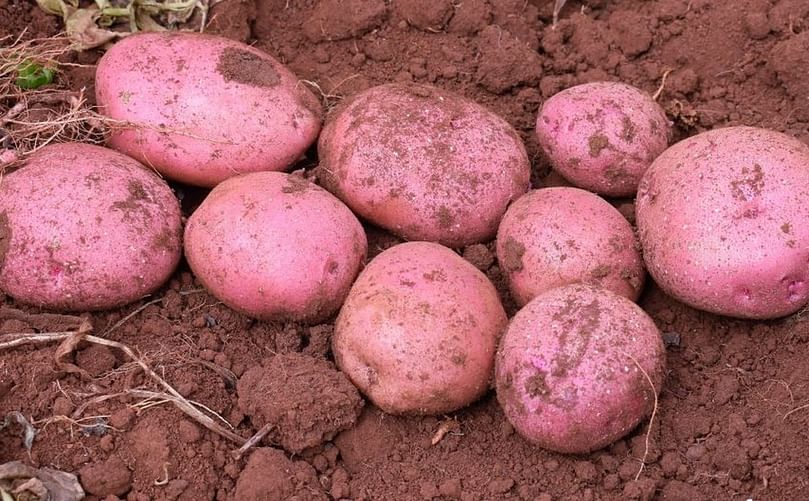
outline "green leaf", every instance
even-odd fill
[[[44,85],[50,84],[53,80],[55,75],[55,69],[43,66],[31,61],[26,61],[21,64],[17,70],[18,75],[15,84],[22,89],[36,89]]]

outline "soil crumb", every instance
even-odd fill
[[[317,446],[333,438],[335,434],[354,425],[363,407],[363,401],[358,392],[343,373],[337,371],[330,362],[297,353],[273,356],[265,365],[247,370],[238,383],[237,389],[240,408],[258,428],[268,423],[275,424],[269,437],[290,453],[299,453],[307,448]],[[279,373],[286,376],[279,379]]]
[[[308,463],[301,461],[293,461],[287,458],[283,452],[277,449],[269,448],[259,448],[253,452],[237,481],[235,491],[235,499],[246,501],[277,500],[288,499],[327,500],[326,496],[318,484],[315,470]]]

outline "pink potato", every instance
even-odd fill
[[[112,135],[108,145],[156,169],[169,178],[193,185],[211,187],[229,177],[246,172],[284,170],[301,157],[307,148],[316,140],[321,125],[321,105],[312,92],[278,61],[256,48],[220,37],[190,33],[165,32],[137,34],[117,42],[99,61],[96,76],[96,100],[103,114],[129,124]]]
[[[608,290],[582,284],[575,284],[553,289],[535,298],[515,315],[501,341],[496,358],[496,386],[498,400],[507,418],[517,432],[532,443],[556,452],[582,454],[602,448],[625,436],[651,413],[664,378],[665,350],[659,331],[650,317],[636,304]]]
[[[652,162],[668,145],[671,134],[671,125],[662,109],[652,98],[635,87],[615,82],[597,82],[574,86],[554,95],[544,103],[537,117],[536,131],[539,143],[554,169],[575,186],[607,196],[616,197],[634,195],[640,178]]]
[[[643,263],[632,227],[616,208],[596,195],[578,188],[558,187],[531,191],[513,203],[507,211],[499,227],[496,247],[499,263],[506,274],[512,295],[521,307],[540,294],[555,287],[575,283],[584,283],[606,288],[633,301],[637,300],[645,279]]]
[[[497,340],[508,320],[493,285],[482,273],[451,250],[438,244],[426,242],[411,242],[394,246],[374,258],[361,274],[352,288],[336,321],[332,347],[337,365],[372,402],[386,412],[394,414],[439,414],[453,411],[472,403],[489,388]]]
[[[675,144],[656,159],[640,183],[636,206],[636,216],[645,262],[652,277],[665,292],[695,308],[732,317],[764,319],[788,315],[802,308],[809,300],[809,194],[809,148],[798,140],[774,131],[748,127],[729,127],[700,134]]]
[[[283,321],[289,320],[313,323],[324,321],[339,309],[366,256],[367,248],[366,236],[360,223],[347,207],[327,191],[299,176],[273,172],[260,172],[230,178],[214,188],[188,220],[185,235],[185,254],[192,271],[210,292],[228,306],[249,316],[261,319]]]
[[[321,182],[362,217],[406,239],[438,242],[451,247],[458,247],[491,239],[508,204],[529,189],[530,166],[522,140],[507,122],[482,106],[452,93],[428,85],[396,83],[378,86],[361,93],[342,105],[329,119],[319,141]]]
[[[129,157],[108,149],[86,144],[66,143],[47,146],[28,158],[20,169],[4,176],[0,185],[0,289],[21,302],[51,309],[77,311],[108,309],[130,303],[158,289],[175,270],[181,256],[181,218],[179,202],[164,181]]]

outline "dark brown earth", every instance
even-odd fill
[[[124,394],[84,407],[92,398],[152,384],[121,351],[83,344],[71,359],[89,375],[68,374],[54,363],[55,345],[26,346],[0,352],[0,415],[20,410],[39,431],[29,456],[21,442],[21,428],[14,424],[0,431],[0,463],[16,460],[78,473],[90,499],[165,500],[234,499],[471,500],[741,499],[772,500],[809,499],[809,320],[802,313],[770,322],[735,321],[696,311],[671,300],[650,283],[640,303],[654,318],[668,342],[668,369],[643,471],[645,425],[607,449],[581,457],[548,453],[522,440],[504,418],[493,395],[448,417],[388,417],[367,403],[356,425],[328,442],[291,455],[281,450],[278,435],[271,435],[261,448],[237,460],[231,454],[237,445],[191,422],[168,402],[146,406],[140,398]],[[676,125],[676,139],[719,126],[745,124],[780,130],[809,143],[809,3],[805,0],[569,0],[555,29],[550,26],[552,0],[372,0],[227,0],[215,6],[209,31],[251,42],[288,65],[299,78],[318,83],[329,106],[369,86],[392,81],[426,82],[458,92],[505,117],[522,135],[532,159],[535,187],[561,184],[537,150],[533,129],[537,109],[548,96],[573,84],[598,80],[621,80],[653,93],[670,70],[659,99]],[[223,416],[240,436],[251,436],[259,426],[244,415],[233,380],[282,354],[297,353],[328,361],[331,324],[312,327],[256,322],[233,312],[202,291],[184,264],[165,288],[146,301],[157,300],[109,333],[105,331],[141,305],[88,316],[97,333],[136,348],[150,365],[184,395]],[[25,0],[0,0],[0,35],[50,36],[59,29],[58,23]],[[503,290],[503,279],[489,247],[470,246],[462,252]],[[59,329],[58,325],[7,317],[0,324],[0,333]],[[77,68],[62,77],[75,89],[87,85],[92,96],[93,68]],[[385,233],[369,227],[372,256],[397,241]],[[200,201],[200,192],[179,187],[187,213]],[[335,379],[327,376],[309,382],[326,393]],[[310,416],[328,414],[325,402],[313,401]],[[632,215],[631,201],[615,201],[624,214]],[[439,427],[448,433],[435,446],[430,443]],[[78,62],[93,63],[98,53],[78,55]]]

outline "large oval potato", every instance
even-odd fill
[[[661,107],[648,95],[631,85],[615,82],[594,82],[571,87],[552,96],[542,105],[537,118],[536,131],[539,143],[554,169],[575,186],[607,196],[618,197],[634,195],[641,177],[652,162],[668,145],[671,134],[671,125]]]
[[[507,318],[493,285],[479,270],[449,249],[438,244],[425,242],[411,242],[394,246],[374,258],[363,271],[352,288],[337,318],[332,344],[337,365],[372,402],[386,412],[396,414],[439,414],[453,411],[469,404],[481,396],[489,386],[498,336],[506,324]]]
[[[668,294],[696,308],[724,315],[746,318],[773,318],[790,314],[802,308],[809,300],[809,210],[809,147],[795,139],[774,131],[748,127],[730,127],[703,133],[675,144],[656,159],[640,183],[636,206],[636,219],[647,268],[654,279]]]
[[[498,401],[517,432],[530,441],[555,452],[582,454],[600,449],[625,436],[651,411],[664,379],[665,349],[659,331],[650,317],[636,304],[608,290],[581,284],[574,284],[553,289],[535,298],[515,315],[501,341],[496,357],[496,384]]]
[[[509,287],[517,303],[522,306],[538,295],[552,288],[573,283],[585,283],[609,289],[633,301],[638,299],[644,283],[645,273],[635,234],[631,226],[618,210],[597,195],[580,189],[568,187],[556,187],[531,191],[514,202],[507,211],[499,227],[496,247],[498,260],[508,279]]]
[[[319,142],[321,182],[362,217],[406,239],[439,242],[452,248],[491,239],[508,204],[529,189],[530,165],[521,139],[507,122],[482,106],[452,93],[428,85],[395,83],[375,87],[357,95],[341,106],[327,122]]]
[[[284,66],[266,53],[244,44],[218,37],[191,33],[165,32],[132,35],[116,43],[99,61],[96,74],[96,99],[102,113],[125,123],[112,134],[108,145],[156,169],[167,177],[189,184],[211,187],[236,174],[257,171],[281,171],[294,163],[317,138],[321,122],[321,106],[317,98]]]
[[[277,172],[260,172],[230,178],[216,187],[190,217],[185,231],[185,254],[193,272],[210,292],[231,308],[256,318],[281,321],[290,320],[313,323],[325,320],[339,308],[360,268],[367,252],[367,240],[361,224],[348,208],[327,191],[301,177]]]
[[[136,300],[160,287],[175,270],[181,255],[181,218],[179,202],[165,182],[129,157],[108,149],[86,144],[66,143],[47,146],[30,157],[20,169],[4,176],[0,185],[0,289],[21,302],[53,309],[80,311],[113,308]]]

